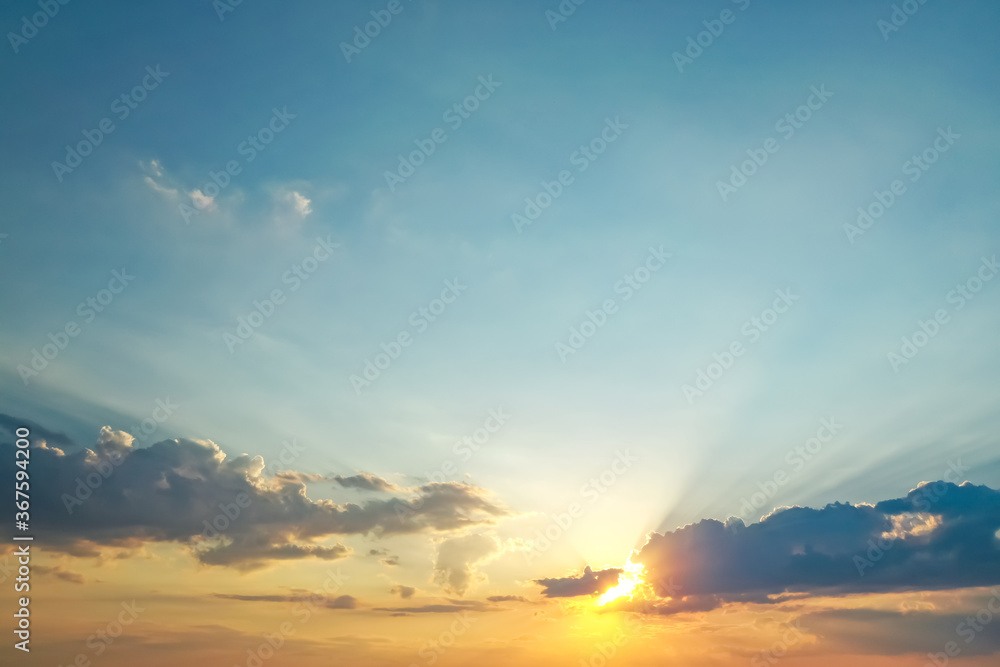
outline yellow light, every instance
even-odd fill
[[[615,586],[609,589],[597,599],[597,604],[603,606],[614,600],[625,597],[630,597],[641,582],[641,576],[644,569],[641,564],[637,564],[630,562],[626,562],[623,567],[623,572],[620,574],[618,582]]]

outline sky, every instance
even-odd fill
[[[961,626],[969,614],[1000,612],[1000,470],[996,332],[1000,319],[997,82],[995,2],[773,2],[441,1],[104,3],[17,0],[0,9],[2,105],[0,181],[0,425],[3,485],[15,484],[18,428],[30,430],[33,548],[31,655],[4,644],[0,654],[31,664],[213,664],[322,665],[335,658],[367,665],[651,664],[918,666],[957,642],[949,661],[972,667],[996,663],[996,628]],[[113,643],[92,637],[123,613],[130,621]],[[0,577],[11,586],[14,544],[0,546]],[[274,655],[259,655],[268,634]]]

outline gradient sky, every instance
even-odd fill
[[[220,17],[217,2],[164,3],[68,3],[24,44],[4,44],[0,235],[0,412],[66,437],[49,443],[71,453],[98,443],[102,426],[134,435],[139,448],[170,438],[213,443],[232,460],[242,454],[325,480],[307,483],[309,498],[345,503],[368,496],[328,481],[365,472],[407,489],[431,482],[472,483],[511,514],[456,548],[484,552],[462,599],[504,595],[538,598],[537,579],[621,566],[648,536],[705,519],[725,520],[779,472],[789,477],[743,518],[754,522],[778,507],[877,502],[906,496],[921,481],[943,480],[951,462],[962,461],[961,481],[998,488],[1000,279],[965,300],[952,290],[990,272],[1000,248],[997,4],[926,2],[895,32],[879,30],[894,12],[892,2],[586,2],[554,27],[546,15],[558,2],[400,1],[402,9],[349,63],[342,46],[385,2],[242,3]],[[87,588],[52,574],[52,597],[115,605],[139,585],[159,615],[146,638],[179,634],[192,605],[206,605],[190,627],[225,623],[233,634],[267,632],[275,610],[209,597],[316,588],[328,563],[284,561],[250,573],[200,566],[177,544],[155,541],[120,563],[56,555],[48,566],[78,573]],[[339,540],[356,554],[340,566],[356,573],[348,592],[371,608],[401,605],[393,586],[414,586],[421,604],[456,588],[434,577],[444,535],[355,535]],[[435,635],[447,622],[346,613],[313,637],[303,656],[337,634],[339,650],[369,664],[427,664],[407,648],[371,639]],[[505,615],[477,639],[493,661],[488,639],[570,635],[561,616],[546,628],[529,606]],[[447,139],[404,182],[390,189],[385,175],[439,127]],[[576,501],[586,509],[553,547],[527,562],[531,540]],[[725,201],[717,185],[772,137],[779,148]],[[70,174],[52,168],[105,117],[116,127]],[[277,288],[286,298],[247,341],[226,344],[240,321]],[[865,665],[917,664],[916,659],[849,643],[831,630],[825,639]],[[566,169],[573,179],[533,223],[518,230],[512,219]],[[413,341],[360,393],[350,380],[403,332]],[[898,178],[906,190],[863,235],[844,230]],[[36,377],[18,370],[72,321],[81,330]],[[680,72],[675,57],[725,9],[734,20]],[[617,308],[579,350],[567,356],[558,347],[610,298]],[[701,396],[684,393],[735,340],[746,350]],[[947,323],[904,365],[889,358],[940,309]],[[91,322],[77,306],[107,287],[115,270],[135,276]],[[295,116],[251,162],[240,144],[270,123],[276,110]],[[705,664],[735,664],[754,652],[733,639],[713,645],[704,628]],[[114,101],[142,82],[149,68],[168,73],[124,119]],[[785,455],[815,437],[826,419],[841,425],[812,459],[797,467]],[[816,88],[832,93],[791,135],[775,124],[809,100]],[[319,238],[338,245],[297,288],[287,272],[313,254]],[[416,315],[455,281],[467,288],[426,328]],[[69,661],[82,628],[49,603],[65,643],[51,659]],[[670,256],[629,299],[621,280],[647,264],[651,249]],[[508,417],[477,451],[454,448],[499,410]],[[796,299],[766,332],[746,333],[775,301],[777,290]],[[496,86],[458,126],[445,112],[482,88],[481,79]],[[3,31],[18,31],[37,4],[18,1],[0,10]],[[913,181],[912,160],[950,132],[949,149]],[[578,153],[611,124],[618,134],[602,154],[582,163]],[[231,160],[241,171],[210,201],[205,186]],[[140,425],[168,398],[177,408],[144,437]],[[953,610],[986,593],[965,588],[934,603]],[[644,642],[632,665],[657,656],[670,639]],[[398,567],[360,556],[373,548],[401,558]],[[865,609],[904,604],[889,591]],[[203,206],[187,223],[180,206]],[[667,638],[683,631],[660,623]]]

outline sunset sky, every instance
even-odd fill
[[[91,3],[16,0],[0,9],[4,34],[0,180],[0,483],[13,495],[16,429],[31,430],[32,652],[17,651],[6,625],[3,664],[104,666],[539,665],[870,667],[995,666],[1000,648],[1000,366],[1000,245],[997,6],[993,1],[765,2],[456,1]],[[8,624],[16,604],[14,544],[0,545],[0,579]]]

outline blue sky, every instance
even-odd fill
[[[500,405],[512,417],[461,470],[523,512],[560,512],[588,478],[603,470],[622,447],[642,460],[588,517],[605,535],[573,542],[588,559],[621,560],[648,530],[729,515],[832,415],[845,428],[764,507],[901,497],[921,479],[940,479],[950,458],[961,457],[974,483],[998,485],[996,446],[998,280],[957,312],[946,296],[1000,251],[998,230],[995,25],[999,10],[992,2],[965,3],[961,12],[931,0],[886,40],[875,24],[891,15],[891,3],[614,3],[590,0],[553,31],[544,14],[557,3],[409,2],[351,63],[339,47],[385,3],[285,5],[245,1],[221,21],[209,1],[150,7],[118,2],[100,10],[71,1],[25,44],[4,54],[3,186],[0,393],[6,411],[90,443],[102,424],[129,430],[167,396],[181,406],[154,436],[211,439],[228,452],[274,457],[290,437],[307,447],[297,468],[316,473],[371,471],[401,482],[433,471]],[[17,370],[94,295],[123,267],[136,277],[27,387]],[[722,202],[716,183],[777,132],[774,123],[806,102],[814,85],[834,93],[734,195]],[[81,165],[58,182],[50,164],[108,116],[117,127]],[[943,307],[951,319],[916,357],[894,372],[885,356]],[[562,362],[554,347],[609,297],[621,307],[578,352]],[[736,340],[747,343],[746,354],[692,405],[681,390]],[[288,298],[250,339],[230,352],[222,337],[276,288]],[[510,218],[566,168],[575,179],[537,221],[517,234]],[[850,244],[843,228],[897,178],[908,188],[873,227]],[[390,193],[384,174],[438,127],[448,136],[406,182]],[[405,330],[414,342],[359,396],[348,379]],[[233,159],[243,171],[188,225],[177,210]],[[681,73],[672,57],[727,7],[736,19]],[[110,103],[142,81],[148,65],[170,73],[126,119],[117,120]],[[652,245],[672,256],[628,302],[614,291],[619,279],[644,264]],[[902,164],[934,143],[940,127],[961,135],[916,182],[907,181]],[[327,237],[342,245],[294,292],[281,277]],[[244,162],[238,145],[267,125],[276,107],[296,116],[252,162]],[[752,344],[740,329],[788,288],[800,299]],[[438,296],[449,279],[469,288],[420,334],[409,317]],[[490,75],[501,85],[455,130],[442,117]],[[628,127],[581,173],[571,155],[600,134],[609,118]],[[0,24],[14,31],[33,3],[5,6]]]

